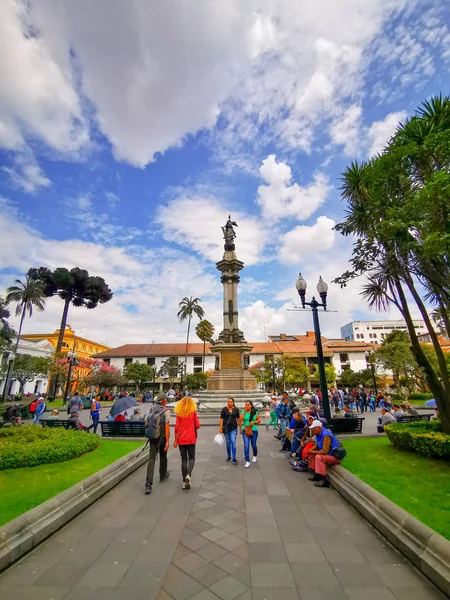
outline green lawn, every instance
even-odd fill
[[[0,488],[1,492],[0,511],[0,526],[7,522],[60,493],[127,454],[143,445],[142,441],[117,441],[105,440],[95,450],[78,458],[65,462],[41,465],[36,467],[0,470]]]
[[[422,457],[414,453],[398,450],[392,446],[386,437],[381,438],[363,438],[346,440],[344,444],[348,452],[347,456],[343,462],[343,466],[422,522],[450,540],[450,462]]]

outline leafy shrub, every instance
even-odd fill
[[[0,470],[23,467],[30,467],[45,464],[66,461],[93,450],[98,446],[100,440],[97,436],[83,431],[67,430],[60,428],[45,428],[35,425],[25,425],[20,427],[0,429]]]
[[[394,423],[385,427],[385,430],[390,441],[396,448],[417,453],[427,457],[442,458],[446,460],[450,460],[450,435],[442,433],[441,423],[437,420],[430,422],[425,422],[421,421],[409,423]]]
[[[425,393],[416,392],[418,393],[413,393],[409,395],[409,400],[428,400],[433,398],[433,394],[424,392]]]

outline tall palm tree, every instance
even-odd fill
[[[181,322],[187,319],[188,321],[187,336],[185,352],[185,364],[187,367],[187,361],[189,338],[191,319],[194,314],[200,319],[202,319],[204,315],[204,311],[200,304],[200,298],[185,297],[179,304],[179,311],[176,315]]]
[[[21,315],[20,323],[14,352],[16,354],[25,317],[27,312],[31,318],[33,311],[33,307],[40,311],[44,311],[45,303],[43,286],[41,282],[33,280],[26,276],[25,283],[18,279],[15,280],[17,285],[12,286],[7,289],[6,304],[13,302],[17,303],[15,312],[16,316]]]
[[[206,341],[210,341],[214,333],[214,326],[210,322],[206,320],[202,320],[197,324],[196,331],[197,336],[203,341],[203,358],[202,367],[203,373],[205,370],[205,349]]]
[[[42,312],[45,306],[43,283],[33,280],[26,275],[25,283],[18,279],[14,280],[17,285],[11,286],[7,289],[6,304],[13,302],[17,303],[15,312],[17,316],[21,315],[19,328],[14,349],[14,357],[17,353],[20,337],[26,313],[31,317],[33,312],[33,307]],[[3,399],[8,393],[9,383],[11,375],[13,363],[10,361],[3,392]]]

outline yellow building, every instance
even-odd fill
[[[63,357],[69,351],[75,349],[78,361],[91,357],[99,353],[111,349],[109,347],[76,335],[70,325],[66,325],[61,352]],[[60,331],[58,328],[53,334],[28,334],[20,335],[22,339],[35,341],[48,340],[56,350]],[[86,376],[89,372],[84,369],[75,367],[72,371],[70,385],[70,392],[78,388],[79,384]],[[64,390],[58,385],[58,393],[62,394]]]
[[[71,325],[66,325],[61,352],[63,355],[74,348],[74,344],[79,359],[87,358],[110,349],[108,346],[77,336],[70,326]],[[35,341],[48,340],[53,346],[56,349],[60,331],[58,328],[53,334],[26,334],[20,335],[22,339]]]

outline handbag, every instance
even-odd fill
[[[344,459],[347,454],[347,452],[345,448],[341,445],[338,445],[340,446],[336,446],[332,451],[332,455],[337,459],[340,460]]]
[[[247,426],[245,426],[245,435],[248,437],[252,437],[253,433],[253,429],[251,425]]]

